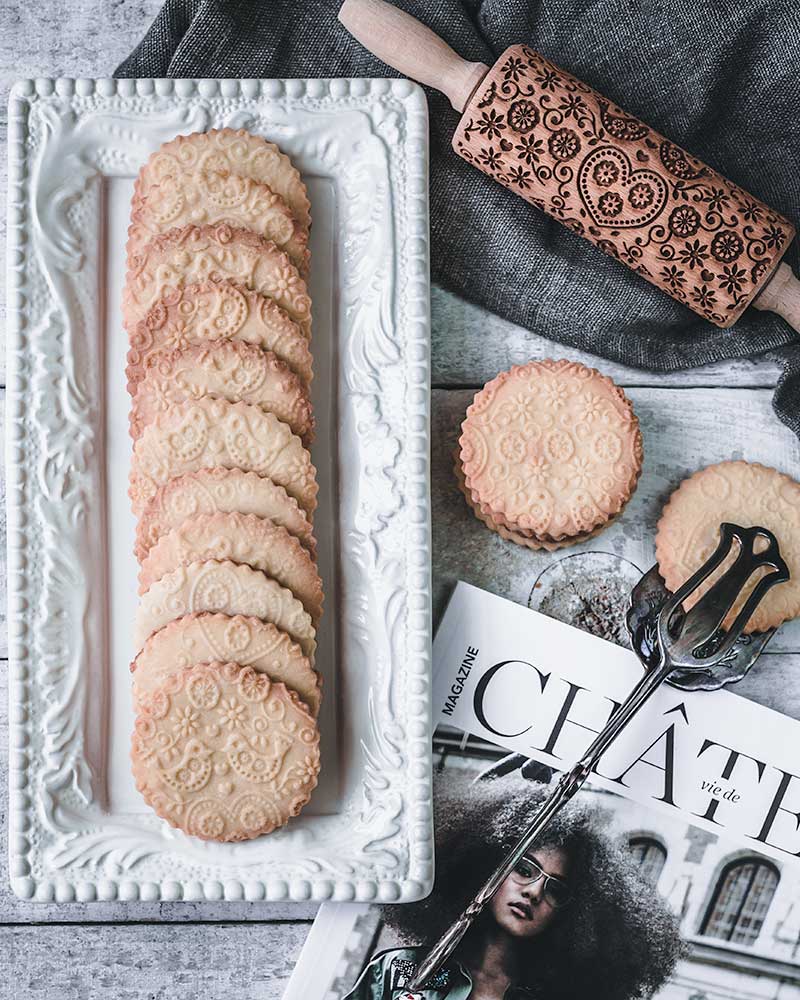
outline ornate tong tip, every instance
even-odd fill
[[[724,659],[741,636],[746,625],[757,606],[772,587],[789,579],[789,569],[780,554],[779,544],[774,534],[763,527],[744,528],[724,521],[720,527],[720,541],[714,553],[681,587],[666,599],[658,614],[657,625],[658,642],[662,652],[677,666],[685,670],[707,670]],[[727,561],[727,568],[694,602],[687,611],[683,604]],[[742,603],[741,599],[754,574],[764,569],[773,570],[758,577]],[[734,619],[723,632],[723,624],[735,609]],[[738,546],[731,562],[730,557],[737,542]]]

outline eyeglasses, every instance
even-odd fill
[[[511,873],[511,877],[517,885],[532,885],[544,877],[543,896],[550,906],[555,909],[561,908],[569,904],[572,900],[572,893],[567,883],[561,878],[551,875],[543,870],[539,864],[529,857],[522,857]]]

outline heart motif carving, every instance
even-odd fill
[[[578,172],[578,187],[581,198],[591,218],[598,227],[621,229],[633,229],[649,224],[663,211],[669,196],[667,184],[659,174],[650,169],[642,168],[634,169],[628,156],[620,150],[613,147],[603,147],[593,151],[582,163]]]

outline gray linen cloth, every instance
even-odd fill
[[[791,0],[597,0],[589,5],[576,0],[401,0],[396,4],[412,13],[447,40],[463,57],[491,64],[508,45],[524,41],[797,222],[800,201],[800,5]],[[779,418],[800,436],[800,337],[776,315],[749,309],[731,330],[718,330],[457,157],[449,145],[458,117],[442,94],[429,90],[431,145],[431,204],[432,276],[438,284],[542,336],[632,366],[665,372],[774,349],[785,367],[773,401]],[[115,73],[122,77],[288,77],[396,75],[353,40],[337,21],[338,0],[167,0],[143,41]],[[797,271],[798,241],[783,258]]]

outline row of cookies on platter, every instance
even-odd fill
[[[307,288],[310,212],[305,186],[292,161],[275,146],[246,132],[226,129],[178,137],[160,148],[139,172],[132,202],[123,315],[130,346],[127,370],[133,450],[129,494],[137,521],[135,553],[140,565],[132,686],[136,716],[132,745],[133,774],[145,801],[168,823],[200,838],[234,842],[270,832],[300,812],[316,786],[320,763],[317,723],[322,685],[313,664],[323,600],[313,529],[318,487],[309,449],[315,432],[312,405],[311,304]]]

